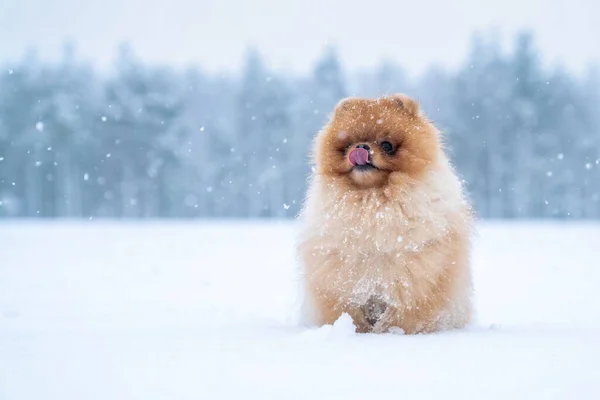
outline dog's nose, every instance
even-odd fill
[[[368,151],[370,151],[370,147],[366,144],[364,144],[360,143],[362,144],[358,144],[357,143],[356,148],[362,148]]]

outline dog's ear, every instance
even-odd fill
[[[357,103],[360,99],[356,97],[347,97],[340,100],[335,107],[335,113],[342,113],[351,110],[355,107]]]
[[[388,97],[401,108],[405,110],[410,114],[415,116],[419,115],[421,111],[420,106],[415,100],[411,98],[408,95],[401,93],[397,94]]]

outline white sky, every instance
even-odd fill
[[[221,68],[233,69],[239,66],[248,44],[256,45],[268,59],[271,67],[306,72],[328,42],[337,45],[346,66],[352,69],[372,66],[385,57],[395,60],[416,74],[435,62],[454,67],[462,61],[468,48],[471,33],[476,29],[497,28],[506,40],[519,28],[528,27],[535,31],[538,45],[543,51],[546,60],[552,62],[559,60],[576,71],[582,71],[589,60],[600,61],[600,0],[424,0],[418,1],[386,0],[304,0],[298,1],[252,0],[0,0],[0,61],[19,59],[28,46],[36,46],[42,58],[54,58],[59,55],[63,39],[76,38],[79,55],[100,65],[107,66],[114,57],[116,44],[129,39],[139,56],[145,59],[180,64],[193,62],[211,71]]]

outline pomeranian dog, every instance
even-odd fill
[[[306,321],[312,325],[332,324],[344,313],[350,315],[358,333],[400,331],[406,334],[426,333],[464,327],[472,318],[470,255],[470,237],[472,226],[471,208],[463,193],[463,188],[444,151],[440,132],[422,112],[419,103],[403,94],[374,99],[348,98],[339,102],[325,127],[316,135],[312,156],[315,165],[300,218],[303,225],[298,250],[304,280]]]

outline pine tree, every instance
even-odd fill
[[[504,158],[501,149],[510,134],[506,130],[506,121],[509,117],[510,100],[506,88],[509,83],[508,68],[501,55],[497,40],[493,38],[489,43],[479,36],[474,36],[472,44],[471,52],[465,65],[455,79],[455,93],[450,100],[457,116],[456,123],[452,129],[452,146],[454,159],[465,180],[480,215],[486,217],[502,217],[507,213],[501,201],[503,194],[511,184],[507,183],[509,166]]]
[[[248,55],[241,85],[241,89],[238,99],[238,121],[237,142],[242,145],[243,162],[246,166],[246,182],[248,197],[248,215],[253,218],[271,216],[282,217],[284,213],[285,181],[283,173],[285,169],[285,153],[282,144],[290,127],[289,106],[289,93],[281,79],[267,70],[257,52],[251,51]]]
[[[167,216],[171,211],[171,200],[168,193],[170,184],[169,177],[170,170],[177,167],[176,149],[180,140],[177,122],[182,109],[180,89],[175,76],[166,68],[147,68],[140,63],[127,48],[123,47],[119,55],[117,75],[107,83],[105,99],[106,103],[104,114],[99,117],[102,122],[102,138],[106,152],[100,161],[102,173],[107,183],[105,194],[107,208],[106,212],[120,216],[136,216],[140,217]]]
[[[48,100],[52,92],[52,83],[47,68],[43,68],[37,60],[35,52],[27,54],[23,60],[6,74],[2,82],[3,89],[0,95],[0,117],[5,145],[2,157],[2,178],[0,182],[0,193],[2,193],[3,209],[6,214],[14,216],[53,216],[53,206],[46,200],[53,197],[49,192],[52,188],[53,170],[52,142],[49,132],[44,129],[43,119],[47,116]]]

